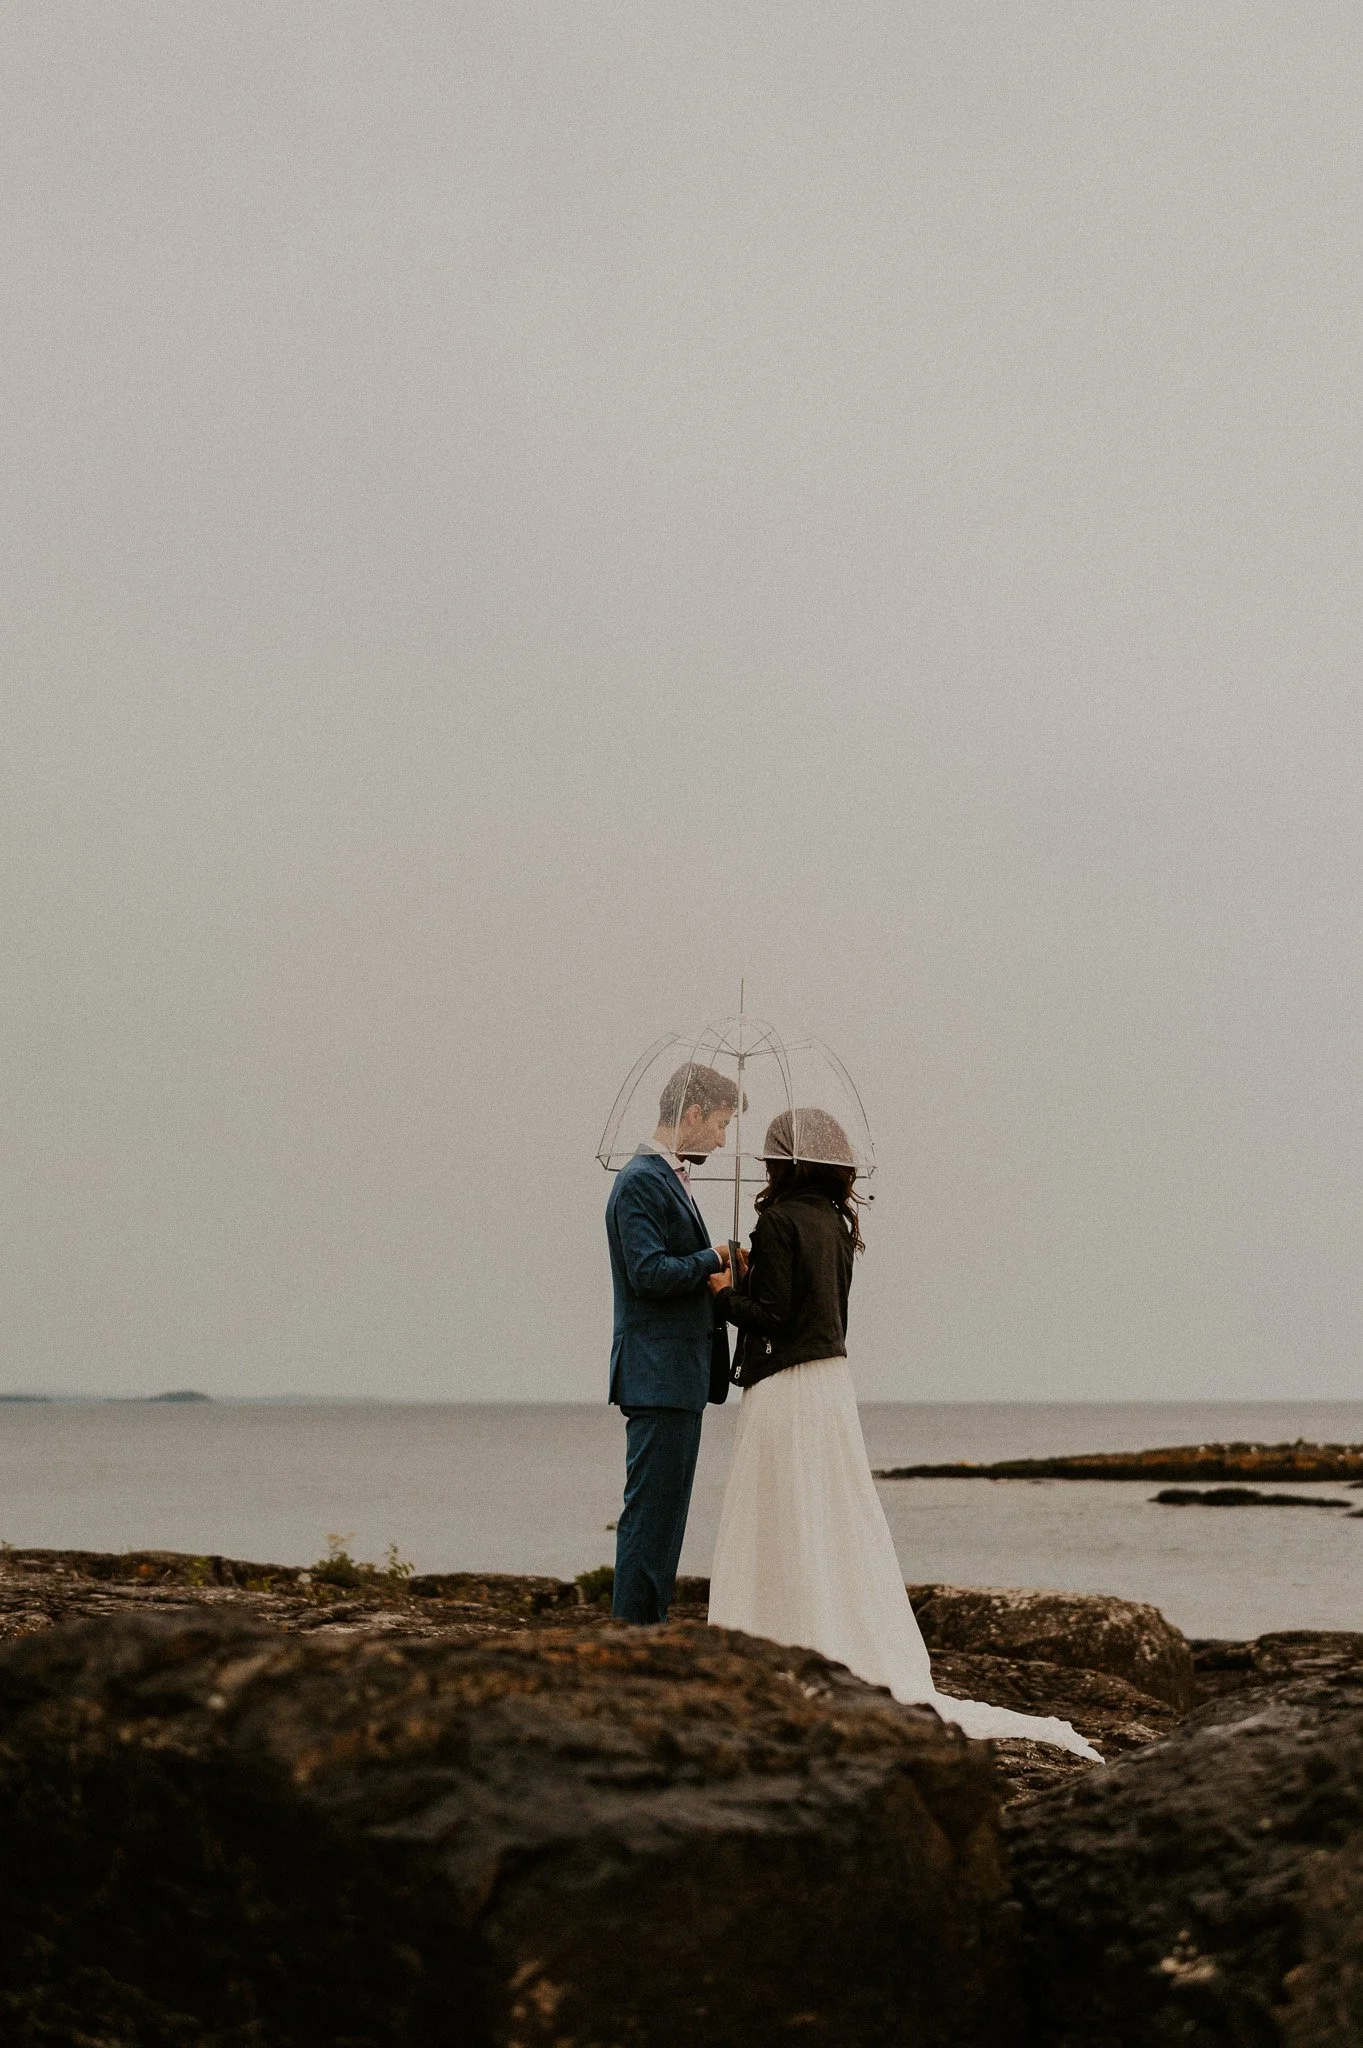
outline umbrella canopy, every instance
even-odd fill
[[[763,1183],[768,1156],[849,1165],[863,1179],[875,1171],[874,1151],[859,1093],[842,1063],[824,1043],[806,1035],[783,1039],[773,1026],[748,1014],[717,1021],[692,1034],[669,1032],[650,1046],[632,1068],[614,1104],[597,1156],[607,1169],[616,1172],[659,1127],[676,1134],[690,1103],[706,1109],[713,1103],[733,1110],[723,1145],[699,1158],[692,1154],[692,1179]],[[682,1149],[669,1137],[670,1149]]]

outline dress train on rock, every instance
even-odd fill
[[[928,1652],[908,1598],[888,1525],[872,1478],[847,1359],[837,1356],[787,1368],[747,1389],[742,1399],[712,1568],[708,1619],[712,1624],[815,1650],[907,1703],[926,1703],[973,1738],[1023,1738],[1055,1745],[1101,1762],[1101,1756],[1066,1720],[1033,1716],[936,1692]]]

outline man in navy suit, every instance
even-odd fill
[[[667,1619],[686,1524],[705,1405],[727,1398],[729,1351],[726,1325],[715,1319],[710,1276],[729,1268],[728,1245],[714,1245],[690,1191],[687,1168],[720,1147],[739,1100],[735,1083],[711,1067],[686,1065],[674,1074],[662,1092],[657,1130],[618,1173],[605,1213],[615,1297],[609,1401],[622,1407],[627,1426],[625,1495],[617,1530],[613,1618],[649,1624]]]

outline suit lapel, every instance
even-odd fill
[[[676,1174],[672,1172],[672,1177],[697,1231],[698,1248],[707,1248],[710,1242],[709,1231],[693,1195]]]
[[[697,1249],[707,1248],[710,1242],[709,1231],[693,1197],[674,1169],[661,1155],[654,1153],[646,1155],[655,1163],[656,1169],[670,1186],[674,1200],[681,1206],[697,1235]]]

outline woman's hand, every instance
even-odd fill
[[[712,1296],[717,1296],[731,1287],[731,1278],[727,1271],[709,1274],[707,1283]]]

